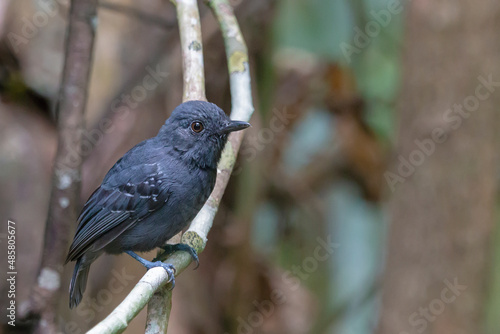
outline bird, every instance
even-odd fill
[[[175,270],[172,265],[161,261],[148,261],[139,256],[136,252],[145,252],[162,247],[166,252],[187,251],[198,264],[198,258],[195,250],[186,244],[165,245],[168,240],[186,228],[202,207],[214,188],[217,175],[217,166],[230,132],[243,130],[251,125],[247,122],[231,120],[217,105],[204,101],[188,101],[177,106],[162,126],[157,135],[136,145],[121,157],[107,173],[101,184],[88,199],[79,216],[77,228],[65,262],[76,261],[69,289],[70,298],[69,305],[71,310],[81,302],[84,293],[91,264],[104,253],[117,255],[126,252],[149,270],[154,267],[161,267],[166,269],[173,287]]]

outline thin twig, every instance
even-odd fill
[[[220,23],[225,42],[230,75],[232,100],[232,107],[231,118],[241,120],[249,120],[253,112],[248,57],[247,49],[231,6],[227,0],[216,0],[207,2],[216,15]],[[242,132],[231,134],[218,167],[218,176],[214,191],[182,237],[182,242],[192,246],[199,254],[205,247],[208,233],[211,227],[220,202],[230,177],[242,139]],[[156,290],[164,287],[168,279],[167,273],[161,268],[154,268],[149,270],[120,305],[106,318],[89,331],[89,333],[119,333],[125,330],[129,323],[139,312],[153,296]],[[183,54],[184,82],[184,100],[197,99],[204,95],[204,84],[201,34],[192,31],[183,33],[181,28],[181,37]],[[155,312],[162,317],[149,313],[147,329],[147,333],[163,333],[167,328],[171,302],[171,294],[167,294],[155,306]],[[166,261],[174,266],[178,276],[191,262],[191,256],[185,252],[178,252],[171,255]],[[193,25],[200,24],[192,20],[186,20],[186,17],[178,17],[179,25],[191,31]],[[184,6],[188,3],[195,3],[194,0],[176,1],[178,13],[180,12],[179,5]],[[199,41],[198,45],[192,41]]]
[[[176,6],[178,21],[182,52],[183,68],[183,101],[196,100],[206,100],[205,93],[204,63],[203,59],[202,40],[200,18],[197,2],[196,0],[170,0]]]
[[[29,300],[20,306],[19,315],[20,319],[30,317],[39,318],[36,328],[36,332],[43,333],[53,333],[57,331],[55,310],[57,306],[61,283],[61,273],[68,246],[73,223],[77,218],[77,210],[79,206],[79,202],[81,174],[81,141],[84,128],[84,112],[86,103],[94,40],[94,21],[96,17],[96,6],[97,0],[73,0],[70,7],[69,24],[66,40],[65,62],[63,71],[63,75],[56,112],[58,124],[58,146],[53,173],[53,181],[48,216],[46,224],[42,262],[39,271],[37,283],[33,289]]]

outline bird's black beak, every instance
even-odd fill
[[[231,121],[230,123],[223,128],[222,128],[220,132],[223,134],[227,134],[231,132],[238,131],[248,128],[250,125],[249,123],[242,121]]]

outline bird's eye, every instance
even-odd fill
[[[201,133],[199,132],[203,131],[204,127],[202,123],[197,121],[191,124],[191,129],[196,133]]]

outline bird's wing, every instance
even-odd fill
[[[122,168],[119,161],[110,171],[99,188],[93,193],[85,205],[78,220],[79,224],[67,257],[66,262],[76,260],[91,247],[95,250],[101,249],[118,236],[137,222],[143,219],[163,205],[168,200],[169,192],[165,184],[166,178],[156,163],[138,165],[127,168]],[[115,227],[115,233],[110,237],[101,238]]]

